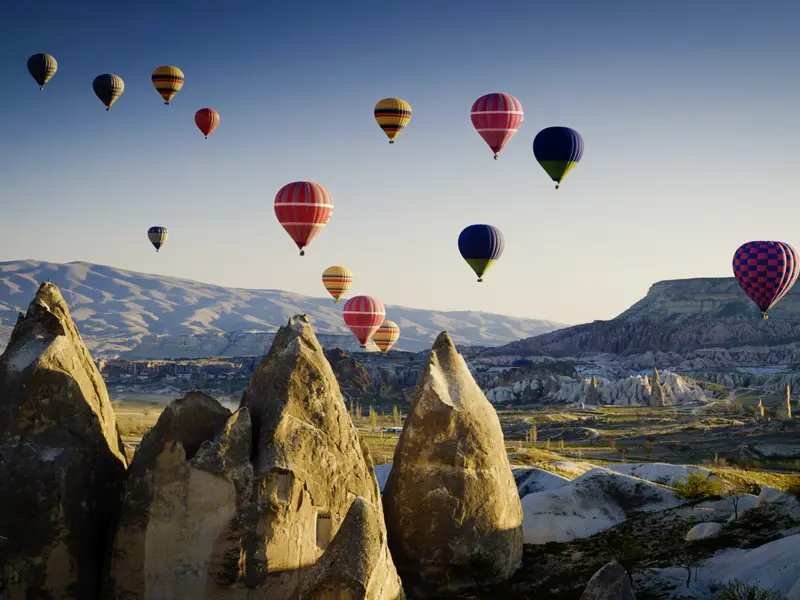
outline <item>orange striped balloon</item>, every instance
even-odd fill
[[[353,279],[353,273],[345,267],[341,266],[332,266],[324,270],[322,277],[322,282],[326,289],[334,299],[336,304],[340,303],[342,297],[352,285]]]
[[[384,320],[382,324],[375,333],[371,338],[385,356],[390,348],[396,343],[400,336],[400,328],[396,323],[390,320]]]

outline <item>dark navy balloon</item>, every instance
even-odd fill
[[[556,184],[556,190],[567,175],[578,163],[582,158],[584,147],[583,139],[577,131],[568,127],[555,126],[543,129],[536,136],[533,142],[533,152],[536,159],[542,167]]]
[[[458,241],[459,251],[464,259],[478,276],[478,282],[482,282],[482,275],[501,257],[504,247],[504,239],[500,230],[490,225],[484,224],[476,224],[467,227],[460,233]]]

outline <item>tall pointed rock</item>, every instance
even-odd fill
[[[384,491],[384,501],[390,550],[406,590],[416,598],[425,598],[504,580],[520,566],[522,552],[522,513],[519,497],[505,449],[503,434],[496,412],[481,391],[447,333],[438,336],[416,389],[408,417],[395,452],[393,467]]]
[[[792,419],[791,396],[791,388],[789,384],[787,384],[785,390],[781,403],[777,411],[777,419]]]
[[[0,587],[6,600],[41,598],[93,600],[97,599],[119,504],[127,464],[108,393],[99,372],[81,338],[58,287],[48,282],[41,285],[25,316],[20,315],[5,352],[0,359]]]
[[[295,316],[277,332],[270,351],[254,373],[242,402],[251,411],[256,444],[254,499],[256,524],[252,524],[243,543],[244,585],[259,588],[269,600],[290,600],[298,591],[301,580],[336,537],[356,497],[362,497],[382,516],[381,499],[370,456],[350,418],[334,374],[306,316]],[[388,562],[379,567],[391,576],[396,577],[394,565]],[[394,596],[366,595],[365,600],[395,600]]]
[[[651,390],[649,400],[649,407],[663,407],[667,404],[664,390],[660,380],[660,375],[657,369],[654,366],[651,382]]]

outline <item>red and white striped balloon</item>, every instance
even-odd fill
[[[321,231],[328,222],[333,211],[334,206],[331,196],[327,190],[318,184],[306,181],[288,183],[280,189],[275,198],[274,207],[275,213],[278,220],[299,248],[301,257],[305,254],[303,248],[308,245]]]
[[[492,93],[483,96],[476,100],[471,109],[471,120],[474,127],[494,153],[494,159],[498,160],[498,154],[520,127],[524,118],[524,113],[521,103],[515,98],[509,94],[501,93]]]
[[[348,300],[345,304],[343,310],[343,317],[345,322],[360,343],[362,348],[365,348],[367,343],[383,322],[385,318],[385,309],[383,304],[376,298],[369,296],[357,296]]]

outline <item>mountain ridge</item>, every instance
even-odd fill
[[[261,353],[275,331],[296,313],[308,313],[316,330],[330,345],[356,349],[358,345],[341,317],[342,304],[336,304],[329,298],[308,296],[277,289],[254,289],[220,286],[182,278],[143,273],[80,261],[66,263],[26,260],[0,262],[0,342],[4,342],[19,313],[25,310],[41,282],[48,279],[59,286],[87,344],[94,354],[107,356],[131,354],[139,358],[194,358],[221,346],[234,353],[245,350]],[[551,321],[513,317],[478,311],[436,311],[387,305],[387,317],[397,322],[403,332],[396,349],[415,351],[429,348],[436,335],[444,329],[450,330],[457,343],[466,345],[493,346],[565,326]]]

